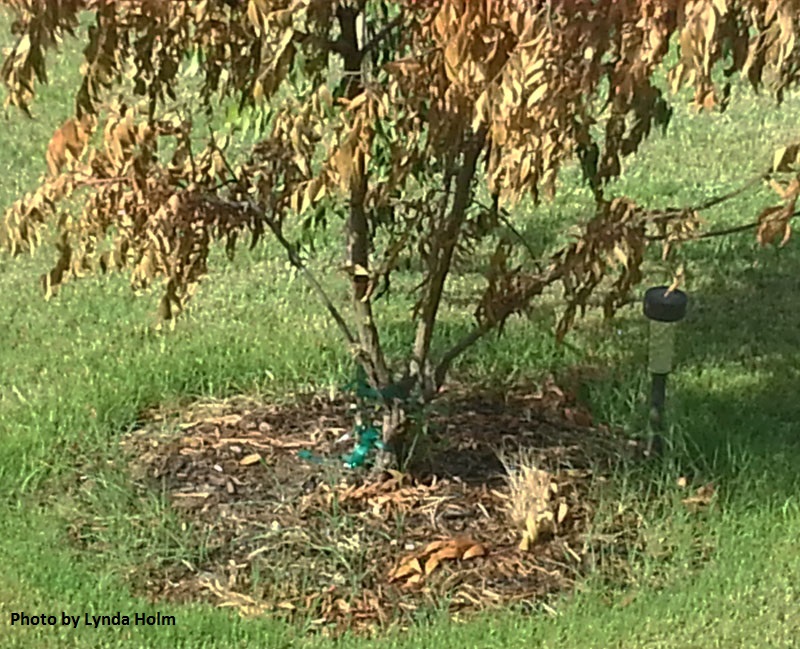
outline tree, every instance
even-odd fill
[[[404,2],[373,0],[3,0],[17,15],[12,27],[17,40],[1,68],[9,103],[27,112],[38,84],[47,82],[46,52],[69,35],[85,43],[82,82],[75,95],[75,114],[55,134],[46,155],[50,170],[38,189],[19,200],[5,213],[0,238],[13,255],[39,245],[44,224],[57,223],[59,260],[42,281],[48,295],[66,279],[96,270],[129,269],[134,287],[162,280],[161,317],[174,317],[205,272],[211,242],[222,239],[232,255],[240,234],[250,233],[252,246],[268,231],[315,288],[384,406],[384,440],[390,445],[400,439],[409,398],[433,399],[456,356],[531,304],[550,284],[564,285],[564,311],[556,333],[563,336],[592,293],[602,286],[604,311],[611,316],[638,280],[648,239],[662,239],[668,245],[696,236],[699,207],[649,212],[624,196],[608,196],[606,181],[620,174],[622,159],[635,151],[655,126],[667,127],[671,111],[654,77],[674,43],[680,54],[668,77],[673,90],[691,84],[699,109],[726,108],[732,74],[741,73],[757,89],[767,84],[778,100],[798,77],[798,10],[793,0],[408,0]],[[500,235],[507,211],[524,195],[552,197],[560,168],[576,157],[594,193],[597,210],[578,239],[548,259],[521,261],[524,239]],[[475,328],[435,359],[431,351],[445,284],[460,257],[488,250],[485,291],[476,299]],[[292,234],[294,223],[321,224],[334,215],[343,215],[352,313],[338,309],[305,263],[308,252]],[[419,262],[423,276],[414,313],[416,336],[406,359],[387,359],[373,314],[399,263],[410,256]],[[780,188],[784,202],[761,213],[759,234],[763,242],[787,236],[800,184],[796,178]],[[251,124],[245,153],[233,152],[234,129],[204,129],[187,107],[188,97],[211,119],[235,108],[234,125]],[[80,191],[87,197],[80,215],[64,211],[59,204]],[[799,149],[795,146],[782,150],[774,171],[790,171]],[[474,198],[481,186],[493,197],[489,206]],[[81,12],[91,12],[91,24],[81,29]],[[712,74],[722,69],[723,84]]]

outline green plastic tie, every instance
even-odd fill
[[[375,389],[370,385],[366,372],[362,366],[358,365],[356,368],[356,376],[354,380],[343,386],[343,391],[354,392],[358,398],[367,401],[379,402],[393,400],[407,400],[410,395],[410,386],[407,381],[402,380],[387,386],[379,391]]]
[[[381,432],[373,426],[358,425],[355,430],[357,437],[357,441],[356,445],[351,453],[346,455],[342,458],[346,465],[352,469],[365,465],[370,456],[377,450],[383,450],[384,446],[382,440]]]

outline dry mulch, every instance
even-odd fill
[[[445,394],[430,417],[430,430],[416,445],[414,462],[401,472],[373,473],[345,468],[340,456],[352,450],[353,441],[338,441],[353,428],[353,414],[344,398],[300,397],[289,407],[230,402],[199,407],[175,430],[165,433],[167,414],[152,414],[149,423],[123,440],[133,478],[141,487],[165,492],[181,519],[196,527],[198,540],[206,543],[203,561],[161,567],[141,576],[141,586],[152,597],[177,601],[203,599],[238,608],[243,614],[278,613],[300,617],[326,632],[410,624],[431,607],[446,601],[452,615],[509,604],[547,607],[546,595],[570,589],[590,568],[597,549],[585,537],[596,508],[597,488],[621,458],[642,456],[642,446],[603,426],[593,425],[590,415],[552,382],[539,391],[516,390],[500,395],[454,389]],[[550,483],[536,538],[527,552],[519,548],[523,530],[510,517],[508,475],[506,465],[520,458],[535,464]],[[311,451],[312,460],[301,459],[299,451]]]

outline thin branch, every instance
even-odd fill
[[[507,210],[503,208],[495,208],[494,206],[490,208],[476,200],[473,202],[486,211],[492,210],[496,212],[498,218],[511,232],[518,240],[527,251],[532,260],[537,267],[537,271],[541,272],[540,262],[541,261],[527,240],[513,224],[509,218],[509,214]]]
[[[328,311],[349,343],[354,346],[358,341],[351,331],[341,314],[335,306],[325,290],[315,276],[304,262],[290,242],[286,239],[277,223],[267,215],[266,211],[250,199],[246,201],[227,201],[210,195],[207,200],[227,207],[241,209],[249,209],[266,222],[276,238],[285,250],[291,265],[302,272],[308,282],[317,293]]]
[[[443,354],[435,370],[434,377],[437,391],[443,384],[447,374],[454,360],[462,353],[505,321],[508,316],[522,308],[535,296],[541,293],[546,287],[560,279],[564,274],[564,268],[557,266],[551,266],[545,275],[541,277],[517,300],[504,306],[501,312],[494,318],[478,324],[474,329],[464,336]]]
[[[422,306],[414,344],[413,359],[410,368],[411,373],[421,376],[425,393],[437,390],[438,386],[430,384],[430,379],[436,379],[428,371],[428,357],[444,288],[451,266],[452,256],[459,238],[459,234],[471,196],[477,161],[486,141],[487,131],[486,126],[481,126],[464,149],[462,160],[455,177],[455,190],[448,217],[438,226],[431,243],[431,261],[428,273],[430,280],[421,302]]]
[[[120,184],[122,183],[131,184],[131,178],[121,177],[95,178],[87,177],[83,179],[76,178],[77,185],[84,187],[99,186],[111,184]]]
[[[691,238],[688,240],[696,240],[730,235],[747,231],[757,228],[760,224],[759,222],[752,222],[747,224],[706,232]],[[669,235],[652,235],[645,238],[649,241],[662,241],[667,239]],[[800,211],[796,211],[792,215],[789,220],[791,220],[800,215]]]
[[[394,29],[401,24],[404,18],[404,14],[402,12],[377,32],[362,48],[360,52],[362,57],[366,55],[381,43],[391,32]]]
[[[443,355],[436,367],[434,374],[435,385],[437,390],[442,386],[449,370],[454,360],[461,354],[488,333],[489,333],[494,326],[485,321],[479,325],[470,332],[464,336]]]
[[[669,207],[662,210],[654,210],[651,214],[653,218],[661,218],[667,216],[679,215],[688,211],[703,211],[720,204],[737,196],[745,192],[755,186],[771,178],[772,174],[768,172],[759,175],[752,178],[736,189],[716,197],[707,200],[694,206],[690,206],[682,208]]]
[[[310,42],[324,51],[339,54],[344,59],[350,60],[359,67],[363,58],[382,43],[391,33],[394,29],[402,24],[404,17],[402,12],[383,27],[359,50],[352,45],[347,39],[340,37],[335,40],[324,39],[314,34],[310,34],[297,30],[294,37],[298,43]]]
[[[358,344],[355,336],[350,330],[341,314],[335,306],[325,290],[291,244],[285,237],[273,219],[267,217],[265,212],[249,200],[251,209],[257,210],[257,214],[265,219],[276,238],[286,251],[291,264],[302,272],[309,283],[317,293],[331,316],[335,321],[348,342],[352,345]]]

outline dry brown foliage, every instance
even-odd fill
[[[45,52],[69,33],[85,43],[82,83],[75,93],[75,116],[55,133],[47,155],[50,176],[8,210],[0,228],[0,240],[13,254],[38,246],[44,224],[57,221],[59,259],[42,281],[48,294],[66,279],[97,269],[128,269],[135,288],[163,281],[162,317],[169,318],[183,306],[205,271],[210,244],[221,238],[232,255],[239,235],[250,233],[253,246],[267,230],[283,244],[292,263],[306,273],[376,388],[385,388],[402,373],[425,399],[437,393],[454,358],[557,282],[565,288],[565,308],[557,333],[562,337],[594,291],[607,285],[603,307],[610,316],[639,279],[646,243],[655,237],[669,246],[698,235],[698,207],[652,212],[624,197],[607,196],[604,186],[655,127],[666,127],[671,111],[654,77],[672,42],[680,46],[678,63],[668,72],[672,91],[691,84],[698,109],[726,108],[732,74],[744,75],[755,89],[765,87],[780,100],[799,75],[798,8],[796,0],[486,0],[424,0],[398,3],[381,0],[51,0],[3,0],[17,16],[12,28],[17,38],[1,67],[8,103],[27,111],[39,83],[46,82]],[[497,237],[506,210],[523,195],[552,196],[561,166],[576,157],[596,195],[596,212],[576,241],[547,259],[522,264],[514,249],[524,244]],[[308,270],[286,225],[295,222],[316,224],[346,213],[346,273],[351,283],[352,313],[349,321]],[[410,356],[394,366],[385,358],[372,310],[398,264],[410,256],[420,261],[424,276],[414,314],[418,330]],[[460,259],[492,248],[484,293],[476,298],[475,329],[435,359],[430,355],[436,320],[448,274]],[[260,119],[261,127],[238,158],[230,148],[231,133],[205,133],[191,117],[187,102],[216,115],[225,101]],[[787,240],[800,180],[777,186],[783,201],[759,215],[758,237],[762,244]],[[797,144],[778,151],[771,173],[796,173]],[[59,203],[80,191],[86,198],[81,214],[64,214]],[[491,208],[478,205],[473,192],[483,182],[494,198]],[[388,440],[404,419],[393,405],[384,430]],[[79,30],[79,16],[86,10],[95,16],[88,30]],[[87,146],[95,119],[101,136]],[[716,84],[712,73],[721,66],[726,81]]]

